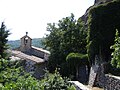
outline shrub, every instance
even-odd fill
[[[88,63],[88,55],[86,54],[75,53],[71,53],[67,55],[69,56],[66,57],[66,59],[68,62],[69,63],[76,66],[77,65],[84,65]]]
[[[71,73],[74,77],[74,79],[78,78],[78,71],[80,66],[85,65],[89,65],[88,59],[88,55],[86,54],[75,53],[71,53],[67,55],[66,60],[68,63],[69,67],[71,71]]]
[[[10,61],[2,59],[0,61],[0,72],[1,70],[0,75],[0,88],[3,90],[39,90],[39,81],[37,80],[28,73],[25,72],[22,67],[18,66],[20,65],[20,62],[16,61]]]
[[[117,68],[120,68],[120,39],[119,35],[118,30],[116,30],[116,34],[114,42],[115,42],[114,45],[113,45],[109,48],[113,49],[114,49],[114,50],[111,55],[112,57],[111,63],[112,65],[113,66]]]
[[[44,90],[76,90],[74,86],[72,85],[70,84],[72,83],[67,82],[70,80],[67,78],[62,78],[58,71],[56,69],[54,74],[51,74],[47,71],[43,80],[42,79],[40,86],[41,84],[41,89]]]
[[[35,79],[37,78],[32,77],[30,74],[25,72],[23,68],[18,65],[20,65],[19,61],[10,61],[2,59],[1,61],[0,59],[0,90],[75,90],[74,86],[73,86],[69,83],[67,78],[65,78],[63,79],[59,73],[56,70],[54,74],[50,74],[49,72],[46,73],[44,79],[40,80],[42,81]]]

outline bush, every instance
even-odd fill
[[[117,67],[115,68],[120,68],[120,39],[119,35],[118,30],[116,30],[116,34],[114,42],[115,42],[114,45],[113,45],[109,48],[113,49],[114,49],[114,50],[111,55],[112,55],[112,59],[111,62],[112,66]]]
[[[30,74],[25,72],[22,67],[18,66],[20,65],[19,61],[13,61],[3,60],[4,59],[0,60],[0,90],[75,90],[75,88],[69,83],[67,78],[65,78],[63,79],[59,73],[56,70],[54,74],[50,74],[49,72],[46,73],[44,79],[40,80],[42,81],[35,79],[37,78],[32,77]]]
[[[74,86],[72,85],[70,84],[72,83],[67,82],[70,80],[67,78],[62,78],[60,74],[59,75],[59,71],[58,73],[56,69],[54,74],[51,74],[47,71],[46,75],[45,73],[45,78],[42,80],[40,86],[41,84],[41,89],[44,90],[76,90]]]
[[[2,59],[1,61],[0,59],[0,72],[1,70],[0,75],[0,88],[3,90],[39,90],[39,81],[37,80],[28,73],[25,72],[22,67],[18,66],[20,65],[20,62],[16,61],[10,61]]]
[[[88,55],[86,54],[75,53],[72,53],[68,54],[68,56],[66,58],[67,63],[68,61],[69,68],[71,71],[71,75],[73,75],[73,79],[79,78],[78,77],[79,67],[85,65],[89,65],[88,59]]]
[[[88,55],[86,54],[75,53],[71,53],[67,55],[69,56],[66,57],[66,61],[67,59],[68,63],[72,63],[71,64],[76,66],[76,64],[83,65],[87,64],[88,62]]]

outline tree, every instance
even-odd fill
[[[60,72],[65,75],[66,74],[67,76],[69,72],[69,70],[67,74],[65,69],[67,68],[66,61],[66,56],[70,53],[72,52],[77,53],[86,53],[86,36],[87,36],[86,32],[83,28],[83,24],[81,19],[75,20],[74,16],[72,13],[70,17],[67,17],[60,20],[59,21],[56,25],[56,23],[50,24],[48,24],[47,31],[51,32],[50,33],[50,34],[46,36],[44,43],[45,45],[51,53],[51,54],[48,61],[48,66],[50,71],[54,71],[56,68],[60,68]]]
[[[7,38],[9,34],[10,36],[9,30],[6,30],[6,25],[5,27],[4,22],[2,22],[0,30],[0,58],[6,58],[7,54],[6,51],[8,48],[7,43],[8,39]]]
[[[119,34],[117,29],[116,28],[116,32],[115,36],[116,34],[115,38],[114,43],[115,41],[114,45],[113,45],[109,48],[113,49],[114,49],[114,50],[111,55],[112,55],[112,59],[111,62],[112,66],[117,67],[115,68],[120,68],[120,39]]]

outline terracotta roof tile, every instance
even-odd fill
[[[37,63],[41,63],[45,62],[45,60],[32,55],[28,55],[20,51],[13,50],[12,53],[13,55],[22,59],[29,60],[33,61]]]

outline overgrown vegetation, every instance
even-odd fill
[[[114,41],[116,27],[119,31],[120,29],[120,9],[119,11],[120,4],[120,0],[116,0],[116,1],[104,4],[102,4],[98,6],[93,7],[90,11],[89,15],[88,24],[88,54],[91,64],[92,64],[96,63],[94,62],[95,58],[95,55],[97,55],[102,59],[100,60],[105,61],[107,62],[111,60],[111,53],[110,46],[113,45]]]
[[[0,90],[76,90],[74,86],[73,86],[67,81],[70,79],[65,78],[63,79],[60,74],[56,70],[54,74],[50,74],[49,72],[46,73],[44,78],[41,81],[36,79],[33,77],[28,73],[27,74],[21,66],[20,68],[21,64],[19,61],[11,61],[3,59],[1,59],[0,62]]]
[[[68,66],[66,62],[66,58],[68,54],[72,52],[75,53],[81,53],[86,54],[86,34],[87,36],[86,30],[83,29],[83,21],[82,23],[81,19],[75,20],[74,16],[72,13],[70,17],[67,17],[60,20],[59,21],[57,24],[53,23],[54,24],[48,24],[47,30],[51,33],[50,34],[46,36],[44,44],[45,44],[45,45],[51,53],[48,61],[48,66],[50,71],[54,71],[56,67],[57,68],[60,68],[60,73],[65,76],[68,76],[71,71],[70,71]],[[67,69],[67,74],[66,72]]]
[[[19,61],[6,60],[7,54],[6,54],[3,52],[9,48],[6,48],[7,38],[9,34],[9,31],[5,31],[6,26],[5,28],[5,26],[3,22],[0,29],[0,51],[1,49],[0,53],[1,57],[0,58],[0,90],[75,90],[75,87],[73,86],[69,83],[67,78],[62,78],[60,74],[59,74],[56,70],[54,74],[50,74],[48,71],[45,76],[42,80],[38,80],[31,75],[30,74],[30,73],[25,72],[22,66],[22,61],[23,60]]]
[[[44,85],[44,89],[42,90],[76,90],[74,86],[70,83],[68,81],[70,80],[67,78],[62,78],[58,71],[56,70],[58,69],[56,69],[54,74],[50,74],[47,70],[47,74],[46,72],[45,77],[41,82],[41,86],[43,87]]]
[[[51,33],[50,34],[46,36],[46,37],[43,42],[45,46],[50,52],[51,53],[48,62],[48,67],[49,71],[46,72],[44,79],[38,80],[28,73],[27,74],[21,66],[21,63],[17,61],[11,61],[4,59],[8,56],[7,55],[4,51],[8,50],[6,46],[7,42],[7,38],[9,34],[9,32],[6,28],[3,22],[0,29],[0,59],[0,89],[3,90],[75,90],[75,87],[70,84],[68,78],[62,78],[62,76],[68,76],[72,75],[75,77],[79,76],[78,75],[78,68],[83,65],[87,65],[90,69],[90,64],[95,64],[95,56],[98,55],[103,62],[105,61],[109,62],[111,59],[111,52],[112,54],[112,60],[111,62],[114,67],[108,69],[115,70],[117,66],[117,68],[120,68],[120,39],[118,31],[120,30],[120,9],[119,11],[120,4],[120,0],[116,0],[116,1],[105,4],[103,4],[94,7],[90,10],[88,24],[88,31],[83,28],[83,22],[80,18],[76,21],[73,14],[69,17],[64,18],[60,20],[59,21],[58,23],[48,24],[47,30]],[[116,38],[115,36],[115,32],[116,28],[118,29],[116,32]],[[59,72],[55,69],[58,68]],[[53,74],[49,73],[50,70]],[[87,61],[89,57],[90,61]],[[87,41],[86,42],[86,38],[87,36]],[[87,51],[86,48],[86,44],[87,46]],[[38,42],[40,41],[36,41],[34,42]],[[38,45],[42,43],[37,44]]]
[[[71,73],[74,77],[78,78],[79,68],[81,66],[88,66],[89,67],[88,55],[86,54],[75,53],[71,53],[67,55],[66,60],[68,64],[71,71]]]

